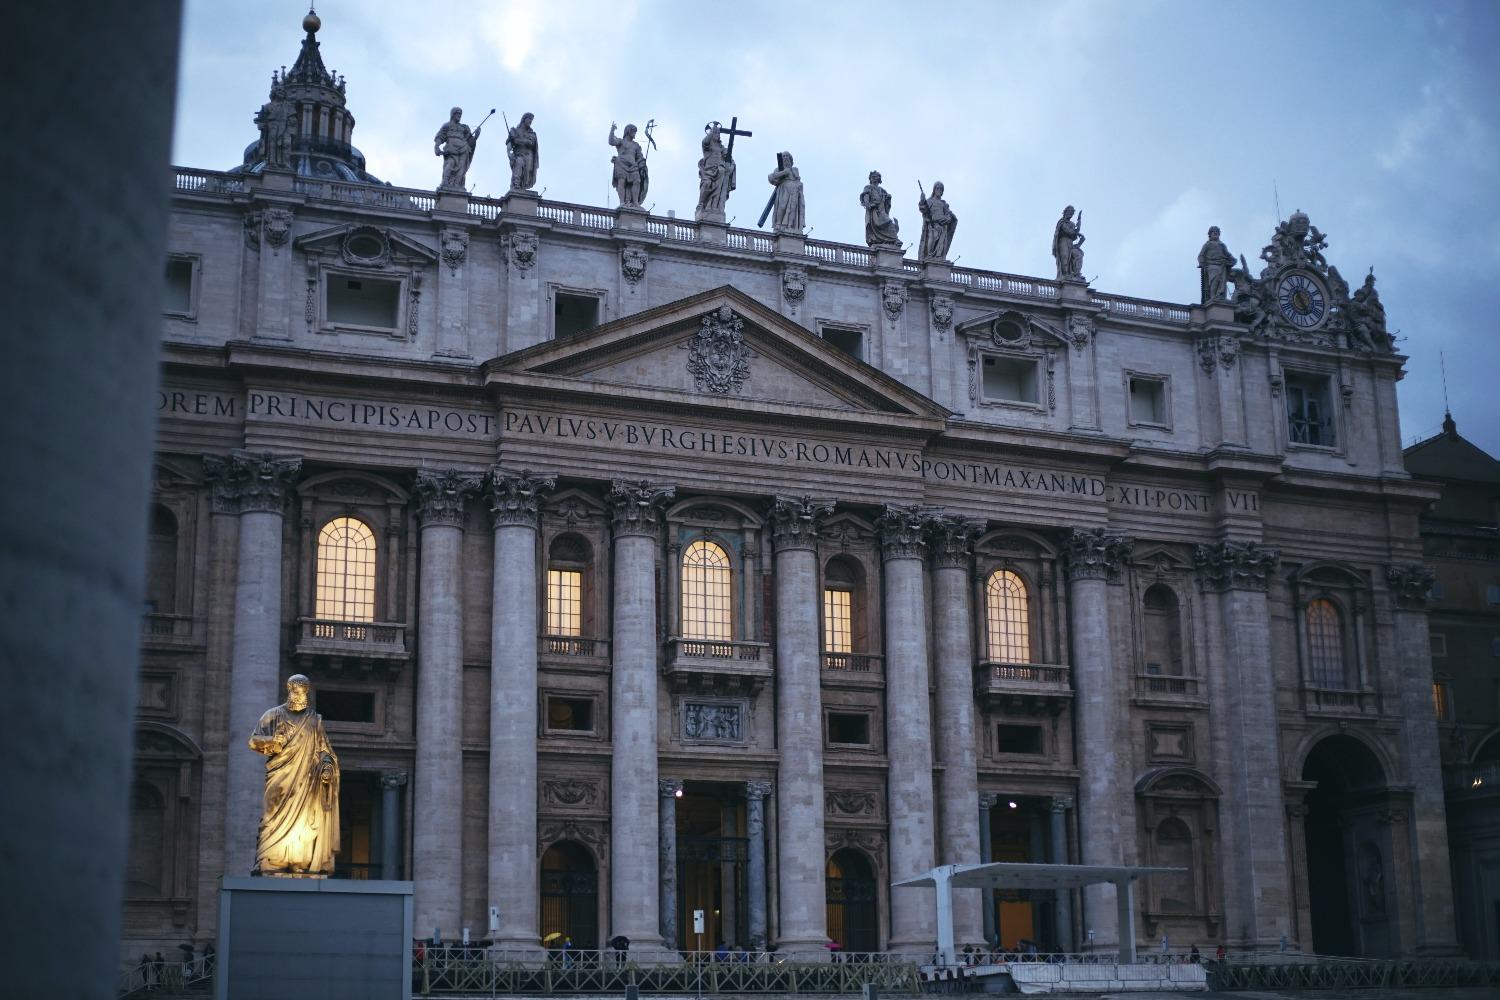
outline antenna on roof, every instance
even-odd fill
[[[1281,221],[1281,218],[1279,206],[1279,193],[1275,179],[1273,177],[1273,196],[1275,203],[1275,217],[1278,222]]]
[[[1446,378],[1446,372],[1444,352],[1440,351],[1440,369],[1444,394],[1445,410],[1445,415],[1451,414],[1451,410],[1449,404],[1448,388]]]

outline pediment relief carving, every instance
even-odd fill
[[[1070,346],[1072,342],[1061,327],[1051,321],[1014,309],[1006,309],[988,313],[958,325],[957,333],[969,341],[971,349],[985,348],[1018,353],[1030,353]]]
[[[380,270],[399,268],[407,269],[434,264],[440,258],[437,251],[414,239],[388,227],[350,224],[321,230],[298,237],[292,243],[310,257],[330,258],[345,265]]]

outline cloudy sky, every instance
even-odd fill
[[[1099,290],[1186,303],[1197,298],[1196,255],[1208,224],[1219,224],[1230,248],[1253,261],[1280,218],[1300,207],[1329,238],[1328,257],[1353,283],[1373,265],[1398,348],[1411,358],[1399,392],[1405,441],[1437,433],[1445,407],[1438,355],[1445,356],[1450,404],[1462,434],[1500,457],[1500,333],[1493,284],[1500,267],[1500,3],[1276,2],[1228,5],[1181,2],[784,2],[705,3],[700,0],[525,0],[485,3],[325,0],[318,4],[324,62],[346,76],[355,137],[372,173],[398,186],[435,188],[441,172],[430,138],[454,103],[476,124],[490,107],[536,114],[545,198],[591,205],[611,204],[608,125],[656,121],[649,205],[690,217],[695,203],[697,144],[705,121],[737,116],[755,135],[736,144],[741,186],[727,208],[739,226],[753,226],[770,190],[762,180],[780,149],[797,156],[814,238],[862,243],[863,217],[856,200],[869,169],[881,170],[908,240],[920,232],[916,186],[942,180],[960,224],[952,252],[966,266],[1050,277],[1051,226],[1066,202],[1084,210],[1088,275]],[[306,7],[293,0],[243,4],[187,0],[174,158],[179,165],[222,169],[238,164],[274,69],[295,61]],[[468,180],[476,194],[504,194],[508,177],[499,114],[482,141]]]

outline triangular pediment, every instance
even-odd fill
[[[931,399],[825,342],[806,329],[729,285],[616,320],[565,340],[538,345],[491,361],[486,369],[497,382],[509,375],[539,377],[634,390],[649,390],[685,401],[761,404],[865,414],[876,413],[943,419],[950,413]]]
[[[392,265],[431,264],[437,261],[439,253],[420,242],[394,229],[366,224],[347,224],[304,234],[293,241],[295,247],[311,255],[340,256],[345,263],[356,266],[379,268]]]

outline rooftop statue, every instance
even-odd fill
[[[1350,342],[1357,348],[1369,351],[1388,351],[1392,342],[1386,327],[1386,314],[1375,287],[1375,280],[1372,268],[1360,288],[1354,292],[1348,308]]]
[[[1297,209],[1285,222],[1278,222],[1271,242],[1263,248],[1259,257],[1268,265],[1262,272],[1262,277],[1281,267],[1294,264],[1306,264],[1321,270],[1327,267],[1326,259],[1321,252],[1328,247],[1326,238],[1316,227],[1311,225],[1307,214]]]
[[[736,168],[732,155],[726,152],[719,123],[714,121],[707,126],[701,143],[702,155],[698,162],[699,196],[694,219],[723,222],[728,195],[736,188]]]
[[[946,260],[957,225],[957,219],[942,196],[945,190],[943,183],[939,181],[934,183],[931,196],[924,193],[919,202],[919,210],[924,220],[920,242],[919,258],[925,260]]]
[[[528,111],[521,118],[518,125],[509,129],[506,144],[511,170],[511,190],[529,190],[535,187],[539,158],[539,150],[537,136],[531,125],[535,115]]]
[[[617,125],[612,122],[607,142],[619,151],[611,159],[613,170],[612,183],[622,208],[639,208],[643,202],[649,188],[649,177],[647,163],[643,149],[635,139],[637,132],[636,125],[627,124],[622,136],[616,137]]]
[[[805,207],[803,189],[799,171],[795,166],[791,152],[784,151],[777,154],[777,168],[768,176],[768,180],[775,188],[772,198],[774,232],[801,235],[805,228]],[[761,219],[763,225],[764,214]]]
[[[260,155],[268,169],[289,169],[291,148],[295,130],[296,108],[286,97],[284,82],[274,73],[269,101],[260,109],[254,120],[261,132]]]
[[[1207,240],[1203,245],[1198,256],[1200,275],[1201,302],[1205,304],[1226,301],[1228,275],[1235,262],[1235,257],[1220,239],[1220,230],[1218,226],[1210,226]]]
[[[443,158],[443,172],[439,190],[466,191],[466,176],[472,160],[482,127],[471,131],[468,126],[461,123],[462,109],[454,106],[447,121],[440,127],[434,138],[434,154]]]
[[[877,171],[870,171],[869,182],[860,195],[860,203],[865,209],[865,233],[867,244],[873,248],[900,249],[899,222],[890,216],[891,197],[881,185],[881,174]]]
[[[1080,211],[1076,223],[1073,219],[1075,208],[1069,204],[1064,210],[1054,229],[1052,252],[1056,262],[1058,281],[1085,281],[1082,274],[1083,252],[1082,246],[1086,238],[1081,232],[1081,222],[1082,216]]]
[[[340,774],[338,761],[329,744],[319,715],[308,708],[309,679],[298,673],[286,680],[287,701],[263,714],[249,740],[249,748],[267,757],[263,815],[259,827],[254,875],[325,876],[333,870],[333,857],[341,847],[338,808]]]

